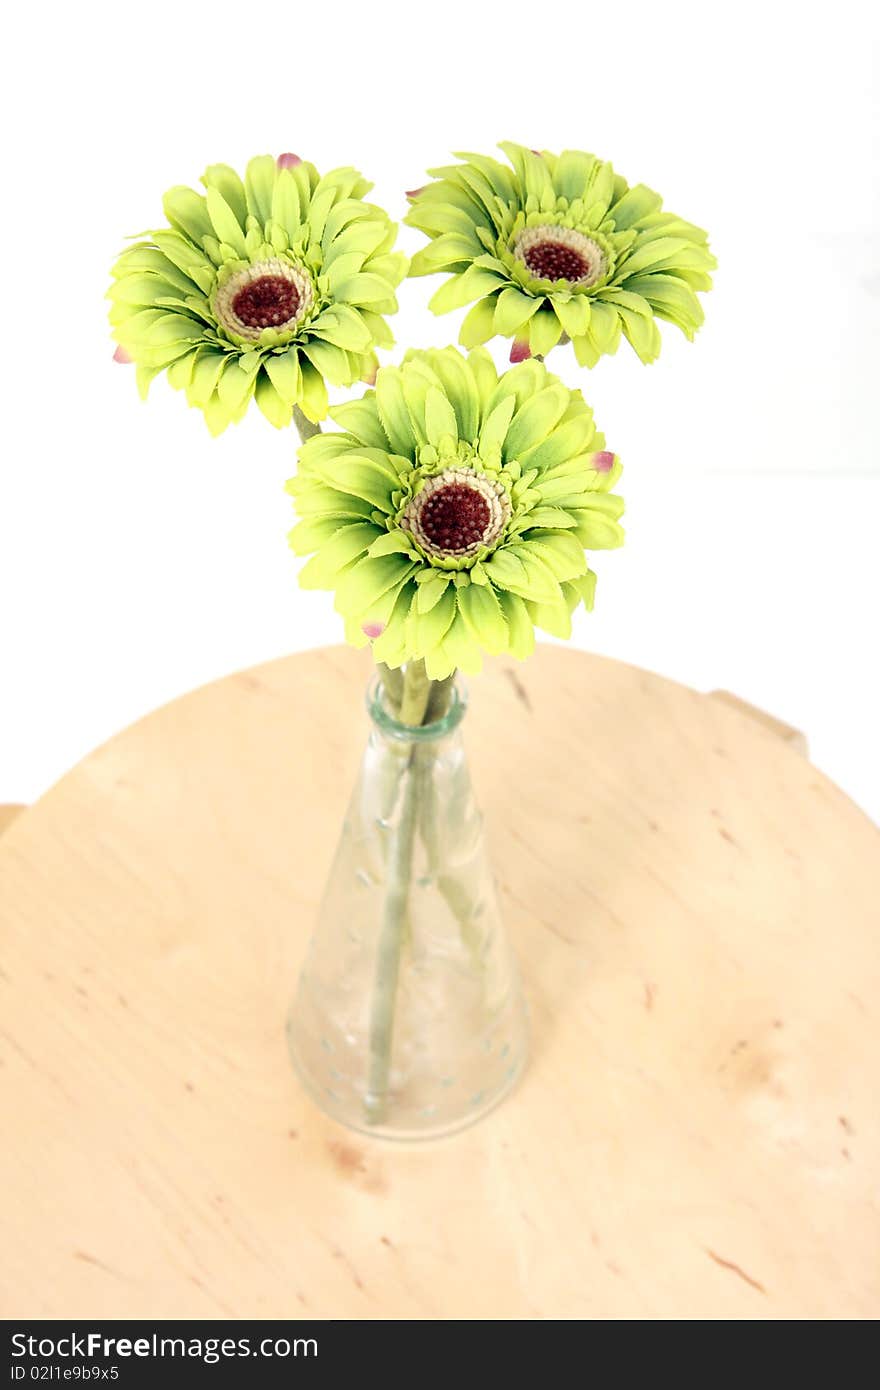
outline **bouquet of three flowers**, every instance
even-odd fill
[[[242,176],[217,164],[203,175],[204,193],[176,187],[163,200],[168,225],[134,241],[114,265],[110,315],[120,361],[134,361],[142,394],[163,371],[217,434],[243,417],[252,402],[278,429],[294,425],[302,439],[296,473],[287,486],[299,517],[290,537],[305,588],[332,589],[349,644],[372,647],[378,674],[367,698],[373,729],[289,1022],[291,1051],[300,1074],[320,1105],[348,1124],[395,1136],[445,1133],[491,1108],[516,1080],[527,1052],[524,1008],[485,853],[459,729],[467,701],[457,673],[477,673],[485,655],[528,658],[538,630],[567,639],[578,611],[594,606],[592,553],[622,544],[619,460],[607,445],[582,394],[548,369],[545,358],[570,343],[578,365],[590,368],[625,340],[646,364],[660,351],[659,320],[667,320],[691,338],[703,319],[697,293],[710,287],[714,262],[700,228],[662,209],[661,198],[642,184],[631,187],[605,162],[578,150],[554,154],[505,143],[509,162],[467,153],[411,194],[407,222],[429,238],[410,263],[395,247],[397,227],[366,195],[371,186],[351,167],[324,174],[294,155],[256,157]],[[406,273],[446,276],[430,303],[436,313],[468,307],[457,347],[405,351],[398,365],[378,366],[377,351],[394,345],[387,321]],[[510,365],[500,371],[485,344],[510,339]],[[331,407],[329,392],[360,382],[368,389]]]

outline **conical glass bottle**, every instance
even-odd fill
[[[312,1097],[332,1117],[353,1128],[388,1138],[431,1138],[465,1126],[491,1109],[514,1084],[524,1064],[527,1046],[525,1010],[516,967],[501,917],[461,734],[467,699],[460,682],[429,683],[420,725],[400,718],[400,700],[377,678],[368,691],[367,707],[373,725],[289,1018],[288,1037],[295,1068]]]

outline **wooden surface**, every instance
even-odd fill
[[[880,1313],[878,1079],[878,833],[845,796],[767,729],[723,703],[619,664],[549,647],[524,667],[501,661],[472,684],[467,738],[512,935],[522,961],[534,1030],[532,1062],[517,1092],[481,1124],[451,1139],[405,1148],[353,1136],[320,1115],[300,1091],[285,1054],[284,1017],[365,735],[363,659],[338,649],[291,658],[222,680],[159,710],[91,755],[6,831],[0,844],[2,920],[2,1314],[6,1317],[676,1318],[689,1319],[875,1318]]]
[[[24,810],[24,806],[17,804],[4,804],[0,806],[0,834],[13,823]]]
[[[710,691],[710,697],[722,702],[757,721],[804,756],[808,756],[808,743],[805,734],[801,731],[743,700],[730,692],[723,690]]]

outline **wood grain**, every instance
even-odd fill
[[[481,1124],[451,1139],[405,1148],[352,1136],[319,1114],[298,1088],[285,1053],[283,1021],[366,731],[361,701],[367,666],[338,648],[297,656],[230,677],[161,709],[92,754],[6,831],[0,844],[2,1051],[2,1314],[7,1317],[256,1317],[582,1319],[868,1319],[880,1314],[878,1053],[878,833],[846,797],[768,730],[718,701],[617,663],[547,647],[524,667],[501,661],[474,683],[466,733],[511,931],[522,961],[533,1021],[533,1059],[517,1092]]]

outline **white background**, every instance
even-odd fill
[[[123,235],[161,224],[160,193],[174,183],[195,183],[205,164],[291,149],[323,168],[354,162],[376,183],[374,198],[402,216],[405,191],[456,149],[489,150],[504,137],[542,148],[581,147],[611,159],[626,177],[662,190],[669,208],[709,229],[721,264],[704,328],[692,347],[667,326],[660,363],[645,369],[626,348],[586,374],[562,348],[551,365],[587,394],[612,447],[624,456],[629,540],[623,551],[598,556],[597,612],[579,619],[575,642],[706,689],[723,685],[805,729],[816,761],[876,817],[880,812],[876,627],[880,475],[876,396],[880,284],[875,7],[858,5],[513,3],[377,4],[27,6],[7,20],[4,88],[3,461],[0,488],[0,800],[31,800],[94,745],[157,704],[238,667],[341,637],[329,597],[298,591],[284,536],[291,520],[282,482],[294,469],[294,440],[256,415],[212,442],[199,415],[161,381],[143,407],[130,370],[112,363],[102,295]],[[405,283],[395,327],[401,345],[454,342],[461,314],[434,320],[425,305],[436,280]],[[404,228],[402,246],[414,251],[422,238]]]

